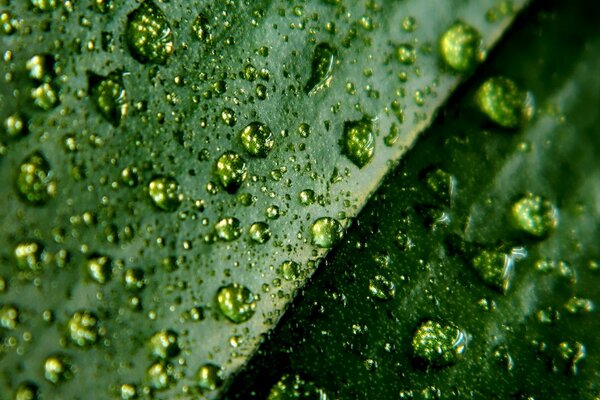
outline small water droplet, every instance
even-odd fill
[[[109,257],[100,255],[94,255],[87,260],[87,272],[91,279],[100,284],[104,284],[108,282],[111,278],[112,274],[112,261]]]
[[[178,355],[180,351],[180,348],[178,342],[178,337],[177,333],[171,330],[162,330],[157,332],[150,338],[149,343],[152,355],[162,359],[166,359],[174,357]]]
[[[123,83],[122,74],[116,71],[104,76],[89,73],[88,78],[88,86],[91,99],[102,116],[114,126],[118,126],[125,117],[128,110],[127,94]]]
[[[227,151],[218,158],[216,164],[216,173],[220,183],[227,192],[234,193],[238,190],[247,177],[247,167],[245,161],[238,153],[231,151]]]
[[[175,211],[180,205],[183,200],[183,195],[179,191],[179,184],[174,178],[167,176],[158,176],[150,181],[148,188],[148,192],[153,203],[158,209],[165,211]]]
[[[45,257],[44,246],[36,241],[30,240],[18,243],[15,248],[14,253],[17,267],[22,270],[40,271],[43,267],[43,262]]]
[[[56,184],[53,178],[53,173],[47,160],[41,153],[35,152],[26,158],[19,166],[16,181],[16,186],[21,199],[33,205],[42,206],[51,198],[55,196],[56,192]]]
[[[304,380],[298,375],[283,375],[281,378],[271,389],[267,400],[292,400],[296,399],[309,400],[327,400],[328,396],[323,390],[317,387],[314,383]]]
[[[411,65],[415,63],[417,58],[416,49],[411,45],[406,43],[404,44],[400,44],[396,49],[396,55],[398,59],[402,64],[407,65]]]
[[[454,24],[441,36],[440,43],[440,53],[445,63],[451,68],[459,72],[466,72],[471,70],[486,57],[483,48],[483,44],[481,34],[473,27],[463,22],[459,21]]]
[[[217,299],[219,307],[223,315],[236,324],[242,323],[248,320],[254,315],[257,303],[254,294],[246,287],[235,283],[219,288],[217,295]]]
[[[150,383],[150,386],[157,390],[164,390],[170,387],[174,383],[175,379],[175,369],[173,365],[167,361],[161,360],[153,364],[148,368],[147,373],[148,379]]]
[[[74,313],[69,320],[68,325],[70,337],[73,343],[81,347],[86,347],[94,344],[97,342],[99,335],[99,321],[97,316],[93,312],[85,310],[81,310]]]
[[[218,221],[215,225],[215,231],[219,239],[227,242],[232,241],[236,239],[240,236],[242,232],[242,228],[240,226],[240,222],[237,218],[231,217],[227,217]]]
[[[222,384],[223,380],[222,375],[222,371],[220,367],[214,364],[207,363],[199,367],[196,375],[197,377],[197,383],[198,387],[204,390],[212,391],[218,388]]]
[[[288,260],[284,261],[281,265],[281,272],[285,280],[294,280],[300,277],[300,264],[294,261]]]
[[[369,282],[369,293],[376,298],[383,300],[389,300],[395,297],[396,292],[394,283],[385,277],[381,275],[375,275]]]
[[[72,372],[72,368],[70,359],[66,356],[61,354],[57,354],[49,357],[45,360],[44,365],[44,377],[50,382],[54,384],[58,384],[71,378],[73,374]]]

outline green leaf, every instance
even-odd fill
[[[303,382],[335,399],[550,399],[567,398],[593,400],[600,398],[599,269],[600,140],[598,134],[600,94],[600,31],[586,2],[538,2],[522,18],[469,83],[451,99],[441,115],[378,190],[348,232],[344,242],[331,253],[245,370],[240,373],[224,397],[230,399],[263,399],[281,392],[282,382]],[[482,84],[502,75],[535,97],[536,115],[522,127],[507,128],[476,101]],[[299,398],[300,389],[287,385],[288,398]]]
[[[0,145],[1,218],[0,237],[0,303],[6,311],[0,356],[6,368],[0,379],[1,392],[25,396],[35,388],[46,398],[217,397],[217,387],[244,363],[285,308],[378,185],[462,78],[443,64],[443,59],[461,70],[470,70],[505,30],[525,0],[499,6],[495,0],[462,1],[458,4],[422,0],[369,2],[316,1],[293,4],[287,1],[225,2],[95,1],[87,2],[36,0],[25,2],[1,0],[2,10],[0,113],[5,126]],[[438,39],[460,19],[471,28],[454,35],[458,52],[444,44],[442,57],[438,52]]]

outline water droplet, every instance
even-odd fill
[[[513,222],[518,229],[523,232],[539,238],[545,237],[551,233],[556,227],[558,223],[558,209],[548,200],[538,195],[528,193],[517,201],[512,208],[512,216]]]
[[[56,0],[31,0],[31,3],[35,9],[42,11],[50,11],[56,8],[56,4],[57,4]]]
[[[81,347],[86,347],[94,344],[97,342],[99,335],[99,321],[97,316],[91,311],[82,310],[74,313],[69,320],[68,327],[72,342]]]
[[[207,44],[211,42],[212,40],[211,27],[208,19],[205,14],[200,13],[197,17],[192,25],[192,29],[198,39],[203,42]]]
[[[148,379],[152,387],[157,390],[164,390],[168,388],[173,384],[174,380],[175,370],[173,365],[167,361],[161,360],[153,364],[148,368],[147,373]]]
[[[298,196],[299,198],[300,203],[305,206],[311,205],[315,202],[316,196],[314,191],[310,189],[306,189],[301,191]]]
[[[247,177],[247,169],[245,161],[238,153],[231,151],[227,151],[219,157],[216,163],[216,174],[221,184],[226,191],[230,193],[235,193],[240,187]]]
[[[89,275],[91,279],[100,284],[104,284],[108,282],[111,278],[112,274],[112,261],[109,257],[100,255],[94,255],[87,260],[87,270]]]
[[[48,357],[44,363],[44,376],[50,383],[56,384],[72,378],[72,369],[70,360],[66,356],[59,354]]]
[[[129,290],[133,291],[137,291],[143,289],[145,285],[144,273],[142,269],[138,268],[128,268],[124,274],[124,281],[125,287]]]
[[[43,267],[43,262],[45,255],[44,248],[42,244],[36,241],[31,240],[21,242],[16,246],[14,251],[17,267],[22,270],[40,271]]]
[[[595,305],[592,300],[573,296],[567,302],[564,307],[571,314],[586,314],[591,312],[595,310]]]
[[[180,205],[183,200],[183,194],[179,193],[179,187],[178,183],[174,178],[167,176],[158,176],[150,181],[148,188],[148,192],[153,203],[158,209],[165,211],[175,211]]]
[[[436,366],[445,366],[456,362],[463,353],[466,345],[466,338],[464,332],[453,324],[449,323],[443,324],[437,321],[429,320],[420,325],[413,336],[412,343],[413,354],[419,359]]]
[[[314,245],[323,248],[329,248],[333,247],[335,243],[342,239],[344,231],[342,226],[336,219],[328,217],[321,217],[314,222],[311,227],[312,243]]]
[[[281,265],[281,272],[285,280],[294,280],[299,278],[300,274],[300,264],[294,261],[288,260],[284,261]]]
[[[455,192],[456,181],[454,177],[446,172],[438,168],[425,174],[425,182],[434,195],[447,206],[450,206]]]
[[[529,93],[521,90],[515,82],[505,77],[492,77],[485,81],[476,93],[475,98],[477,104],[481,112],[487,116],[490,120],[503,127],[508,128],[516,128],[522,124],[527,122],[532,118],[534,111],[533,96]]]
[[[579,342],[570,343],[570,342],[560,342],[556,351],[557,355],[553,363],[553,369],[557,372],[562,370],[576,376],[579,371],[579,363],[587,357],[587,351],[585,345]]]
[[[396,49],[396,55],[398,59],[402,64],[407,65],[411,65],[415,63],[417,58],[416,50],[413,45],[407,44],[400,44]]]
[[[11,35],[17,30],[19,25],[19,21],[12,16],[9,11],[4,10],[0,12],[0,34],[7,35]]]
[[[485,53],[482,40],[481,35],[475,28],[463,22],[459,21],[454,24],[441,36],[440,43],[440,49],[441,55],[445,63],[451,68],[459,72],[466,72],[471,70],[485,58]]]
[[[102,76],[90,73],[88,77],[88,85],[91,98],[98,110],[113,126],[118,126],[125,117],[128,110],[127,94],[123,83],[122,74],[115,71],[106,76]]]
[[[472,258],[472,265],[474,269],[483,281],[490,286],[504,292],[507,290],[509,285],[511,276],[514,268],[514,259],[508,254],[498,251],[486,250],[482,250]]]
[[[217,299],[219,307],[223,315],[236,324],[242,323],[249,320],[254,315],[256,307],[256,300],[254,294],[246,287],[235,283],[219,288],[217,295]]]
[[[322,389],[316,387],[314,383],[306,381],[298,375],[284,375],[271,389],[267,400],[292,400],[296,399],[309,400],[327,400],[328,396]]]
[[[198,387],[204,390],[212,391],[218,388],[222,384],[223,380],[222,375],[222,371],[220,367],[214,364],[207,363],[199,367],[196,375]]]
[[[370,162],[374,154],[375,146],[375,138],[373,130],[373,126],[371,122],[365,119],[357,121],[352,121],[344,123],[344,130],[342,144],[342,151],[355,165],[361,168]]]
[[[327,43],[319,43],[315,48],[312,61],[311,74],[310,78],[305,88],[306,93],[313,95],[330,85],[333,75],[333,71],[336,61],[336,49]]]
[[[55,196],[56,192],[56,184],[53,178],[53,173],[47,160],[41,153],[35,152],[26,158],[19,166],[16,181],[16,186],[21,199],[33,205],[42,206],[51,198]]]
[[[39,400],[39,390],[38,386],[31,382],[22,382],[18,387],[15,392],[14,396],[14,400]]]
[[[271,232],[268,224],[264,222],[254,222],[250,227],[248,232],[251,240],[257,243],[262,244],[266,243],[271,237]]]
[[[0,305],[0,327],[5,328],[3,329],[11,330],[15,329],[19,320],[19,312],[17,308],[13,305],[5,305]]]
[[[127,384],[122,384],[120,387],[120,395],[122,400],[129,400],[137,398],[138,394],[138,390],[135,384],[129,384],[125,383]]]
[[[214,228],[218,238],[221,240],[229,242],[234,240],[238,238],[242,233],[242,229],[240,226],[240,222],[237,218],[231,217],[223,218],[216,223]]]
[[[171,330],[162,330],[155,333],[150,339],[149,343],[152,355],[159,358],[164,359],[171,358],[176,356],[180,353],[180,348],[178,344],[178,337],[177,333]]]
[[[270,129],[264,124],[257,122],[252,122],[240,131],[240,136],[242,144],[245,149],[250,155],[263,158],[267,156],[274,146],[274,138]]]
[[[106,13],[111,12],[114,8],[114,4],[113,0],[93,0],[93,5],[96,10],[97,11],[101,13]]]
[[[389,280],[381,275],[375,275],[369,282],[369,290],[372,296],[379,299],[383,300],[387,300],[391,299],[395,297],[395,287],[394,283]]]
[[[36,87],[31,90],[31,96],[34,101],[34,104],[43,110],[47,111],[54,107],[58,102],[58,96],[51,84],[47,83],[44,83],[37,87]]]
[[[21,115],[17,113],[18,114],[13,114],[7,117],[4,124],[6,134],[9,138],[14,139],[24,136],[27,132],[27,123]]]
[[[403,18],[402,23],[402,29],[406,32],[413,32],[415,31],[417,27],[417,23],[415,18],[411,16],[408,16]]]
[[[303,138],[306,138],[310,136],[312,129],[310,125],[306,123],[301,123],[298,127],[297,131],[299,136]]]
[[[172,30],[166,16],[160,8],[152,0],[145,0],[138,8],[128,15],[126,30],[126,41],[133,57],[138,61],[142,63],[146,63],[165,64],[173,52],[174,47]]]

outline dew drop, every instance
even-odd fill
[[[457,361],[464,352],[466,345],[466,338],[464,332],[452,323],[443,323],[433,320],[429,320],[422,323],[415,332],[412,341],[412,349],[415,357],[432,365],[439,366],[444,366],[449,365]]]
[[[88,76],[88,86],[91,99],[102,116],[114,126],[118,126],[125,117],[128,110],[127,94],[123,83],[122,74],[115,71],[106,76],[102,76],[91,73]]]
[[[166,359],[174,357],[178,355],[180,351],[180,348],[178,344],[178,337],[177,333],[171,330],[162,330],[157,332],[150,338],[149,343],[152,355],[162,359]]]
[[[274,138],[270,129],[265,125],[259,122],[252,122],[242,129],[240,133],[241,142],[246,151],[251,155],[255,157],[265,158],[273,148],[274,144]]]
[[[47,160],[41,153],[35,152],[26,158],[19,166],[16,181],[16,186],[21,199],[30,204],[39,206],[45,204],[51,198],[55,196],[56,192],[56,184],[53,178],[53,173]]]
[[[271,237],[271,233],[270,228],[268,224],[264,222],[254,222],[250,227],[248,232],[251,240],[256,243],[263,244],[267,242]]]
[[[148,369],[147,372],[148,379],[150,383],[150,386],[157,390],[163,390],[167,389],[174,383],[174,379],[175,371],[174,366],[170,363],[162,360],[152,364]]]
[[[306,381],[298,375],[284,375],[271,389],[267,400],[288,400],[301,399],[305,400],[309,399],[314,400],[327,400],[328,396],[323,390],[317,387],[314,383]]]
[[[254,315],[256,307],[256,302],[255,295],[246,287],[235,283],[222,287],[218,290],[217,297],[219,308],[223,315],[236,324],[242,323],[249,320]]]
[[[39,389],[37,385],[31,382],[22,382],[17,388],[14,395],[14,400],[39,400]]]
[[[72,368],[71,364],[70,359],[65,356],[66,355],[59,354],[53,355],[47,358],[44,363],[44,376],[50,383],[57,384],[67,380],[72,377]]]
[[[105,284],[111,279],[112,275],[112,261],[109,257],[100,255],[94,255],[87,260],[87,271],[90,278],[97,283],[101,284]]]
[[[174,49],[173,36],[170,24],[162,10],[152,0],[145,0],[138,8],[128,15],[125,37],[129,48],[133,57],[141,63],[146,63],[165,64],[172,54]]]
[[[458,21],[449,28],[440,38],[440,53],[445,63],[451,68],[459,72],[466,72],[471,70],[486,57],[483,48],[483,44],[481,34],[473,27],[463,22]]]
[[[81,347],[86,347],[94,344],[97,342],[99,335],[99,321],[97,316],[92,311],[82,310],[74,313],[68,321],[68,326],[70,337],[72,342]]]
[[[6,305],[0,305],[0,327],[5,328],[3,329],[11,330],[15,329],[19,321],[19,311],[14,305],[10,305],[4,304]]]
[[[242,233],[242,229],[240,226],[240,222],[237,218],[231,217],[223,218],[216,223],[214,228],[218,238],[224,241],[229,242],[239,238]]]
[[[281,272],[285,280],[294,280],[300,277],[300,264],[294,261],[288,260],[284,261],[281,265]]]
[[[490,120],[503,127],[508,128],[515,128],[529,121],[532,117],[534,113],[534,101],[531,94],[520,89],[515,82],[505,77],[492,77],[485,81],[477,91],[475,97],[476,102],[481,112],[487,116]]]
[[[548,200],[541,196],[530,193],[528,193],[513,204],[511,211],[513,222],[517,229],[527,234],[540,238],[546,237],[555,229],[558,223],[558,209]]]
[[[328,217],[321,217],[314,222],[311,227],[312,243],[314,245],[323,248],[332,248],[338,241],[342,239],[344,231],[342,226],[336,219]]]
[[[336,49],[329,44],[324,42],[318,44],[315,48],[313,55],[311,70],[311,75],[305,88],[306,93],[310,95],[314,95],[326,87],[329,87],[333,75],[333,71],[336,61]]]
[[[148,188],[148,192],[153,203],[158,209],[165,211],[175,211],[180,205],[183,200],[183,195],[179,191],[179,184],[174,178],[167,176],[158,176],[150,181]]]
[[[231,151],[227,151],[218,158],[216,164],[216,173],[220,183],[227,192],[235,194],[247,177],[247,167],[245,161],[238,153]]]
[[[400,44],[396,49],[396,55],[398,59],[402,64],[407,65],[411,65],[415,63],[417,58],[416,50],[413,45],[407,44]]]
[[[369,291],[372,296],[378,299],[384,300],[388,300],[394,298],[396,292],[394,283],[389,280],[381,275],[375,275],[369,282]]]
[[[221,368],[214,364],[208,363],[199,367],[196,375],[197,379],[197,384],[199,388],[204,390],[211,391],[215,390],[221,385],[223,381]]]
[[[44,248],[42,244],[33,240],[23,241],[17,244],[14,251],[15,258],[17,267],[22,270],[39,271],[43,268]]]
[[[362,120],[352,121],[344,123],[344,129],[342,143],[342,151],[355,165],[361,168],[370,162],[374,154],[375,148],[375,136],[373,130],[373,126],[371,122],[365,119]]]

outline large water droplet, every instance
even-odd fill
[[[494,122],[499,125],[506,128],[516,128],[522,124],[527,122],[532,118],[534,111],[534,102],[531,94],[520,89],[515,82],[505,77],[492,77],[485,81],[476,93],[475,100],[481,112]]]
[[[247,321],[254,315],[256,307],[256,300],[254,294],[246,287],[235,283],[223,287],[218,290],[217,297],[219,308],[223,315],[233,322],[238,324]]]
[[[43,205],[56,194],[56,184],[53,178],[53,173],[48,162],[41,153],[35,152],[25,159],[19,166],[16,181],[16,186],[21,199],[33,205]]]
[[[70,337],[73,343],[81,347],[91,346],[97,342],[99,335],[99,321],[97,316],[93,312],[85,310],[74,312],[69,320],[68,325]]]
[[[344,130],[342,142],[342,151],[352,162],[360,168],[364,167],[373,158],[375,147],[375,138],[373,130],[373,126],[371,122],[365,119],[357,121],[352,121],[344,123]]]
[[[160,8],[152,0],[145,0],[138,8],[128,15],[126,30],[126,41],[133,57],[141,63],[146,63],[165,64],[173,52],[174,47],[172,30],[166,16]]]
[[[150,339],[149,343],[152,355],[159,358],[164,359],[170,358],[174,357],[179,354],[180,350],[178,343],[178,337],[177,333],[171,330],[162,330],[155,333]]]
[[[266,157],[274,146],[274,138],[270,129],[265,125],[259,122],[252,122],[240,131],[240,138],[245,149],[250,155],[263,158]]]
[[[250,227],[248,232],[251,240],[257,243],[262,244],[266,243],[271,237],[271,232],[268,224],[264,222],[254,222]]]
[[[512,216],[513,222],[517,228],[521,231],[536,237],[541,238],[546,236],[552,232],[556,227],[558,223],[558,209],[548,200],[538,195],[528,193],[516,202],[514,204],[512,208]]]
[[[119,72],[113,72],[106,76],[102,76],[90,73],[88,79],[88,89],[92,100],[100,113],[114,126],[118,126],[127,114],[128,109],[127,94],[123,83],[122,74]]]
[[[482,250],[472,258],[472,266],[483,281],[487,284],[501,291],[506,291],[508,288],[511,276],[514,266],[514,260],[512,256],[503,252],[490,250]]]
[[[150,181],[148,188],[148,192],[153,203],[158,209],[166,211],[175,211],[180,205],[183,199],[183,195],[179,191],[179,187],[178,183],[174,178],[166,176],[159,176]]]
[[[240,226],[240,222],[237,218],[231,217],[223,218],[216,223],[214,228],[218,238],[221,240],[229,242],[234,240],[238,238],[242,233],[242,229]]]
[[[449,28],[440,38],[440,52],[443,59],[449,67],[459,72],[464,72],[472,70],[475,66],[485,58],[481,34],[473,27],[463,22],[458,21]]]
[[[198,387],[204,390],[212,391],[216,389],[221,385],[223,380],[222,375],[222,371],[220,367],[214,364],[208,363],[200,366],[196,374]]]
[[[238,190],[247,177],[247,169],[245,161],[238,153],[231,151],[227,151],[218,158],[216,164],[216,173],[220,183],[227,192],[234,193]]]
[[[415,332],[412,341],[412,347],[414,356],[430,364],[437,366],[445,366],[454,363],[463,354],[466,344],[466,338],[464,332],[452,323],[443,323],[433,320],[429,320],[422,323]]]
[[[151,386],[152,387],[157,390],[164,390],[170,387],[174,383],[175,379],[175,369],[173,365],[166,361],[162,360],[157,362],[156,362],[149,367],[147,371],[147,375]]]
[[[319,43],[315,48],[312,61],[312,69],[310,78],[304,90],[310,95],[314,95],[315,94],[324,88],[329,86],[331,81],[336,60],[336,49],[327,43]]]
[[[323,390],[317,387],[314,383],[304,380],[298,375],[284,375],[271,389],[267,400],[294,400],[298,399],[307,400],[327,400],[328,396]]]
[[[344,231],[342,226],[336,219],[328,217],[321,217],[314,222],[311,227],[312,244],[322,248],[330,248],[342,238]]]
[[[54,384],[62,382],[71,378],[73,374],[72,372],[72,368],[70,359],[66,356],[61,354],[56,354],[58,355],[53,355],[47,358],[44,363],[44,377],[50,382]]]

